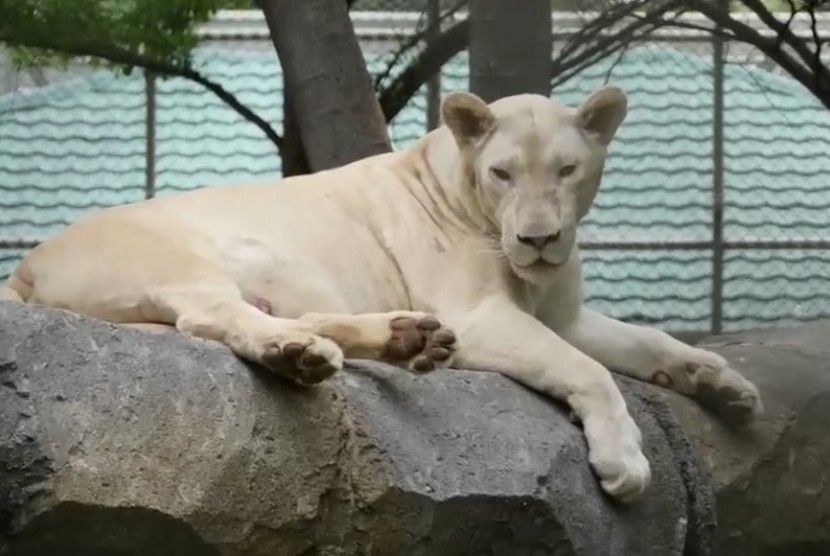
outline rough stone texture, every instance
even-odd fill
[[[705,339],[699,344],[721,354],[756,383],[764,397],[766,416],[752,430],[734,434],[680,396],[672,396],[671,405],[706,468],[711,471],[717,504],[718,520],[715,542],[717,556],[747,555],[780,556],[828,556],[830,550],[830,460],[830,322],[819,322],[798,328],[760,330]]]
[[[456,371],[440,372],[421,377],[379,364],[353,366],[317,389],[298,388],[240,361],[220,344],[171,335],[153,335],[55,311],[0,302],[0,555],[295,555],[299,556],[396,555],[584,555],[691,556],[708,553],[714,541],[716,554],[827,554],[829,495],[821,489],[830,457],[830,443],[819,422],[830,423],[830,371],[820,348],[826,335],[811,329],[792,333],[785,345],[730,345],[717,348],[759,383],[771,412],[752,434],[733,435],[684,399],[624,379],[620,381],[633,413],[644,433],[656,480],[647,498],[637,506],[622,509],[605,499],[589,469],[582,434],[559,405],[496,374]],[[712,502],[706,479],[707,469],[714,477],[720,525],[713,531]],[[674,411],[689,434],[691,444],[670,413]],[[708,469],[698,468],[693,445]]]

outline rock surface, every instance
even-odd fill
[[[602,555],[789,554],[828,554],[830,494],[822,488],[830,461],[830,438],[819,427],[830,422],[830,372],[823,346],[829,328],[730,339],[717,349],[759,384],[769,410],[768,418],[748,433],[732,434],[687,400],[625,379],[620,380],[634,416],[642,429],[656,479],[645,501],[631,508],[619,508],[603,496],[589,469],[582,432],[568,420],[567,410],[497,374],[450,370],[419,377],[391,367],[360,362],[317,389],[298,388],[240,361],[220,344],[171,335],[149,334],[59,312],[0,302],[0,555],[232,555],[307,556]],[[720,525],[715,529],[707,472],[712,475]]]
[[[673,413],[684,428],[704,466],[710,471],[716,496],[718,519],[715,542],[717,555],[810,556],[830,556],[830,380],[830,322],[826,321],[794,328],[760,330],[705,339],[699,344],[724,356],[759,387],[765,402],[765,418],[750,429],[737,434],[726,429],[715,419],[701,412],[696,405],[678,396],[670,396]]]

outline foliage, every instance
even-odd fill
[[[19,65],[45,65],[64,64],[73,58],[81,58],[90,63],[107,65],[128,73],[135,67],[141,67],[156,75],[183,77],[204,86],[242,116],[258,127],[279,150],[283,141],[270,124],[237,99],[231,92],[191,67],[191,53],[197,42],[196,25],[206,21],[219,9],[251,7],[251,0],[0,0],[0,42],[11,48],[14,60]]]
[[[249,7],[250,0],[0,0],[0,40],[12,47],[13,58],[18,66],[64,64],[80,52],[116,50],[138,54],[175,65],[188,64],[190,53],[197,41],[193,26],[206,20],[219,9]],[[112,61],[97,57],[95,62],[106,63]],[[131,67],[118,62],[117,67],[126,68]]]

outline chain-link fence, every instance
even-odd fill
[[[554,89],[554,97],[575,105],[590,91],[608,80],[626,89],[631,111],[612,146],[600,194],[581,231],[588,303],[610,315],[675,331],[712,331],[784,325],[830,316],[830,113],[805,89],[781,73],[748,46],[718,42],[707,33],[678,29],[660,32],[586,68]],[[275,147],[260,130],[202,87],[187,80],[83,71],[54,77],[52,84],[0,96],[0,278],[9,272],[23,249],[89,210],[196,187],[279,176],[280,160]],[[238,15],[206,26],[205,41],[196,51],[197,67],[280,132],[282,105],[280,70],[264,25],[258,15]],[[371,73],[380,73],[419,17],[416,13],[387,16],[378,13],[353,16]],[[429,104],[436,102],[424,86],[389,125],[395,147],[404,147],[426,132]],[[467,88],[468,60],[463,51],[444,66],[439,79],[441,91]],[[554,15],[557,52],[578,22]]]
[[[424,8],[424,0],[356,0],[352,7],[353,10],[370,11],[389,11],[412,12],[418,12]]]

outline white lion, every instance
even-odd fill
[[[371,157],[343,167],[273,183],[206,188],[100,211],[82,218],[28,253],[0,292],[0,297],[68,310],[116,323],[172,325],[181,332],[222,342],[236,353],[304,384],[320,383],[341,368],[344,357],[377,359],[419,372],[447,366],[500,372],[570,405],[585,430],[591,463],[605,491],[622,502],[634,502],[650,483],[650,467],[641,450],[641,434],[607,368],[714,403],[726,415],[746,423],[762,411],[758,390],[717,355],[679,342],[661,331],[615,321],[583,306],[581,268],[576,242],[577,225],[589,210],[599,185],[608,146],[627,112],[627,98],[619,88],[605,87],[588,96],[576,109],[542,96],[518,95],[487,104],[468,92],[451,93],[441,106],[444,124],[403,151]]]

